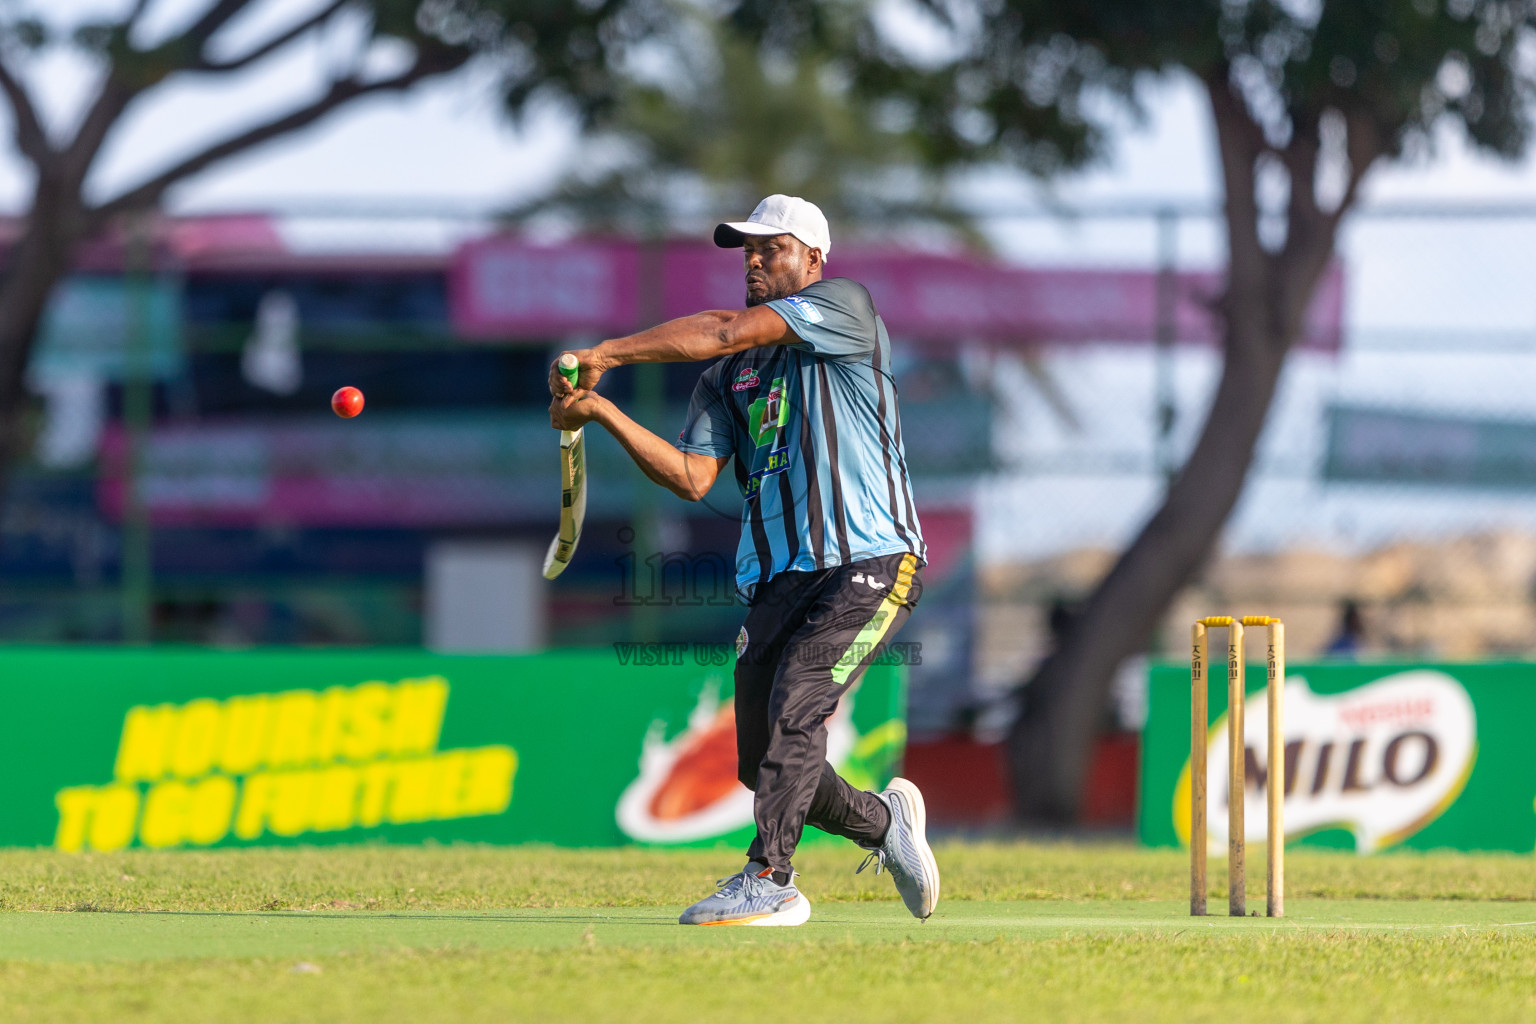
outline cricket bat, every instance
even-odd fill
[[[561,489],[561,508],[558,532],[548,548],[543,567],[543,577],[551,581],[563,572],[573,557],[580,538],[586,507],[586,472],[582,429],[560,432]],[[568,353],[560,357],[558,365],[560,372],[575,386],[579,371],[576,357]]]

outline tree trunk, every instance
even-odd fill
[[[1271,255],[1260,245],[1254,181],[1256,162],[1264,148],[1264,138],[1229,85],[1225,68],[1207,78],[1226,188],[1228,280],[1221,306],[1224,322],[1224,363],[1216,394],[1197,444],[1158,509],[1099,585],[1062,640],[1022,691],[1022,708],[1008,739],[1008,754],[1020,820],[1063,825],[1077,820],[1092,746],[1106,712],[1115,672],[1127,657],[1143,649],[1177,593],[1194,579],[1213,551],[1222,528],[1240,496],[1288,349],[1300,332],[1314,289],[1332,254],[1337,218],[1316,216],[1313,195],[1293,194],[1288,238],[1282,251]]]
[[[1223,525],[1239,497],[1283,362],[1284,347],[1261,333],[1229,328],[1223,372],[1205,427],[1191,457],[1171,485],[1164,502],[1095,591],[1058,649],[1046,660],[1024,691],[1024,708],[1008,740],[1018,813],[1024,820],[1067,824],[1077,818],[1088,759],[1105,711],[1114,675],[1122,660],[1143,648],[1170,601],[1208,559]]]
[[[1145,649],[1153,630],[1178,592],[1190,583],[1211,555],[1222,528],[1240,496],[1290,343],[1302,316],[1293,309],[1275,310],[1277,304],[1305,309],[1319,275],[1311,266],[1290,266],[1291,285],[1262,289],[1273,299],[1241,302],[1230,291],[1224,365],[1214,400],[1196,447],[1169,489],[1164,502],[1095,590],[1059,647],[1040,667],[1023,692],[1023,709],[1009,736],[1008,748],[1017,812],[1022,821],[1064,825],[1077,820],[1092,746],[1106,711],[1115,673],[1126,657]]]

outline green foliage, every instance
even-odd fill
[[[616,69],[634,44],[644,42],[663,22],[664,0],[355,0],[346,3],[318,0],[277,25],[266,39],[257,39],[247,51],[218,58],[210,57],[210,47],[245,13],[271,6],[271,0],[201,0],[191,8],[185,28],[146,47],[135,37],[136,22],[153,3],[133,4],[131,13],[119,20],[90,19],[70,24],[67,9],[46,19],[25,13],[0,24],[0,37],[24,51],[66,45],[101,56],[139,88],[151,86],[174,73],[221,74],[243,69],[252,55],[262,58],[344,16],[367,26],[366,40],[392,39],[411,44],[421,63],[447,70],[460,64],[470,55],[482,55],[501,72],[509,109],[516,116],[535,95],[559,92],[585,117],[603,110],[615,98]]]
[[[40,19],[33,17],[23,17],[5,26],[6,34],[24,48],[30,50],[39,49],[47,45],[49,38],[47,27]]]
[[[749,210],[762,196],[777,192],[812,196],[835,222],[926,219],[954,225],[962,219],[942,202],[941,170],[926,154],[923,137],[911,118],[854,89],[848,64],[830,51],[813,48],[785,51],[766,48],[720,22],[697,17],[674,25],[669,37],[656,37],[644,68],[622,80],[612,103],[591,116],[590,162],[528,213],[556,210],[593,228],[648,233],[686,223],[688,209],[707,209],[706,220],[722,209]]]
[[[886,235],[902,229],[928,230],[982,244],[970,221],[947,200],[954,172],[1007,159],[1044,174],[1088,158],[1083,125],[1065,122],[1053,108],[1030,109],[1012,117],[1000,143],[979,144],[968,112],[954,106],[956,67],[928,67],[908,57],[878,24],[878,5],[868,0],[753,0],[716,6],[661,0],[631,0],[590,6],[608,17],[589,37],[577,31],[563,45],[564,66],[544,61],[546,72],[536,87],[508,89],[509,103],[521,110],[533,96],[556,98],[578,113],[590,135],[577,168],[550,196],[513,213],[518,219],[552,211],[591,229],[649,234],[669,230],[693,230],[723,209],[749,209],[762,196],[776,192],[810,195],[837,221],[878,226]],[[1005,96],[993,100],[1001,116],[1012,116]]]
[[[678,16],[667,0],[424,0],[423,9],[443,18],[450,40],[467,32],[495,42],[488,48],[503,76],[507,107],[517,118],[532,100],[556,95],[587,124],[614,106],[621,88],[623,67],[637,49],[672,25]]]
[[[773,51],[793,51],[819,47],[838,53],[847,66],[855,92],[866,102],[897,110],[910,125],[926,166],[943,168],[1001,161],[1042,178],[1085,164],[1102,154],[1103,138],[1082,114],[1079,101],[1084,77],[1072,68],[1049,67],[1039,59],[1053,54],[1032,43],[1032,36],[1015,13],[995,4],[950,3],[916,0],[925,17],[922,41],[881,26],[881,5],[850,0],[741,0],[728,17],[735,28]],[[1094,84],[1109,85],[1119,72],[1111,67],[1093,66]],[[1049,96],[1041,94],[1039,84],[1058,72],[1063,79]]]
[[[919,0],[953,57],[928,66],[866,26],[850,49],[858,88],[871,97],[899,98],[910,105],[929,157],[940,163],[999,156],[1041,174],[1078,166],[1103,154],[1111,140],[1102,97],[1117,97],[1135,110],[1138,83],[1148,76],[1184,70],[1208,83],[1230,83],[1271,148],[1318,145],[1328,115],[1340,116],[1357,174],[1375,158],[1425,148],[1437,123],[1457,124],[1473,144],[1503,156],[1518,156],[1529,142],[1531,103],[1536,87],[1536,5],[1528,0],[1100,0],[1081,4],[1049,0]],[[741,0],[731,16],[740,29],[784,48],[802,47],[837,37],[836,25],[851,16],[848,0]]]
[[[979,81],[983,104],[1003,102],[1062,108],[1069,115],[1082,113],[1086,91],[1103,89],[1133,102],[1137,76],[1184,69],[1208,82],[1231,80],[1271,145],[1281,147],[1313,137],[1326,113],[1337,112],[1381,155],[1397,156],[1406,145],[1422,144],[1441,119],[1459,124],[1474,144],[1505,156],[1520,154],[1527,142],[1536,63],[1536,5],[1522,0],[1176,0],[1150,4],[1134,0],[1100,0],[1080,5],[1044,0],[998,0],[989,6],[962,68]],[[952,24],[962,24],[958,5],[948,10]],[[1104,132],[1097,124],[1088,130],[1090,140]]]

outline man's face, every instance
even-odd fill
[[[791,234],[772,236],[746,236],[743,243],[747,290],[746,305],[750,307],[795,294],[821,278],[821,250],[809,248]]]

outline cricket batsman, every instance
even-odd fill
[[[744,497],[736,588],[749,607],[737,643],[734,696],[739,780],[754,792],[755,833],[744,868],[682,914],[680,923],[707,925],[798,925],[809,919],[810,903],[797,887],[792,859],[806,824],[851,839],[870,852],[863,865],[887,869],[911,914],[926,920],[939,900],[940,876],[926,837],[924,800],[912,782],[897,778],[880,794],[854,789],[827,763],[827,721],[844,695],[900,629],[919,599],[926,552],[904,456],[888,334],[866,288],[849,279],[823,277],[831,243],[827,221],[817,206],[798,197],[773,195],[760,202],[747,221],[719,224],[713,236],[717,246],[744,250],[746,309],[703,312],[574,352],[580,368],[575,387],[551,365],[551,425],[568,431],[594,421],[611,433],[650,479],[689,501],[701,500],[729,464]],[[675,446],[639,425],[594,389],[605,371],[627,363],[709,361],[693,392],[687,422]]]

